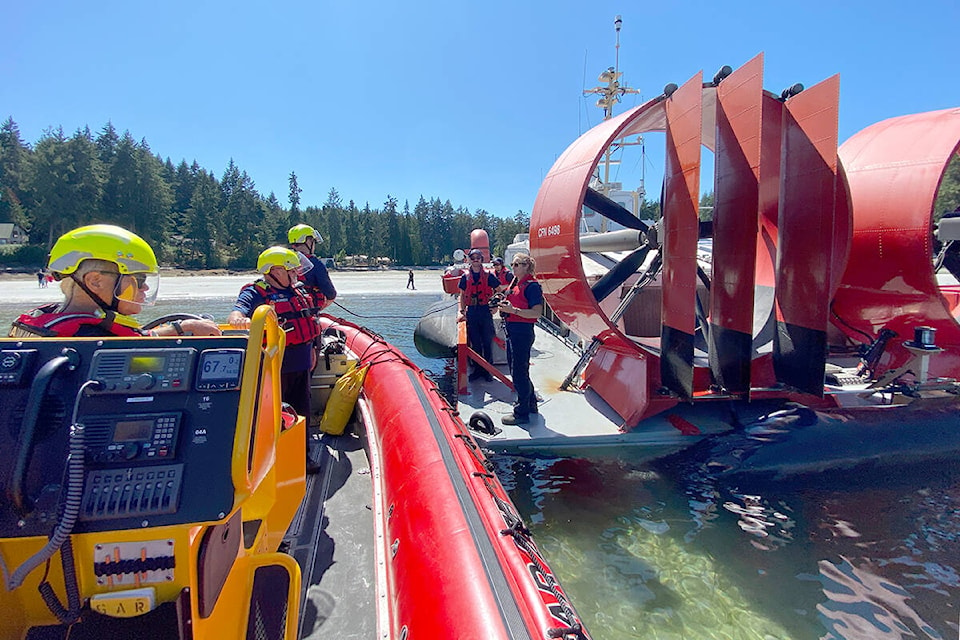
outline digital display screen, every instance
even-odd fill
[[[163,371],[165,364],[165,357],[159,356],[131,356],[129,362],[129,373],[133,374],[148,373],[154,373]]]
[[[147,441],[152,439],[154,420],[134,420],[132,421],[121,421],[117,422],[114,429],[113,442]]]
[[[229,352],[203,352],[200,368],[200,380],[205,382],[227,380],[239,381],[242,358],[242,353],[237,351]]]

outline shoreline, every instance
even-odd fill
[[[256,277],[260,274],[254,269],[246,270],[236,270],[223,268],[219,269],[202,269],[194,270],[171,267],[160,267],[161,278],[172,277],[178,278],[188,277],[235,276],[245,276]],[[328,270],[334,279],[338,273],[365,273],[404,272],[412,268],[414,272],[443,270],[443,267],[433,266],[431,267],[396,267],[384,269],[374,268],[339,268]],[[36,281],[36,270],[22,271],[14,271],[0,270],[0,282],[7,281]]]
[[[165,268],[161,267],[160,274],[163,277],[187,277],[210,276],[239,276],[251,274],[256,275],[256,270],[242,271],[238,271],[226,269],[190,270],[175,268]],[[0,281],[23,280],[36,280],[36,270],[26,272],[0,271]]]

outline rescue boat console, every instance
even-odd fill
[[[0,404],[7,409],[0,416],[0,467],[3,471],[3,493],[0,497],[0,538],[46,535],[57,514],[72,424],[84,426],[85,471],[82,503],[74,532],[120,529],[216,520],[231,510],[234,501],[230,459],[235,429],[234,420],[224,418],[238,413],[245,338],[220,338],[202,341],[202,347],[181,346],[183,341],[146,338],[130,341],[73,341],[71,346],[40,340],[18,344],[16,349],[0,348]]]
[[[268,638],[295,636],[300,580],[294,560],[276,549],[303,496],[304,424],[300,419],[288,430],[281,430],[279,375],[284,339],[275,317],[266,307],[256,315],[249,336],[0,340],[0,567],[4,572],[0,590],[0,638],[49,637],[50,629],[86,627],[89,637],[134,637],[145,629],[165,627],[162,637],[243,637],[251,624],[247,611],[278,599],[293,617],[276,616]]]

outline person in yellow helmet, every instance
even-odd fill
[[[163,335],[220,335],[220,330],[214,322],[198,319],[188,319],[160,326],[149,332],[143,331],[133,316],[156,301],[159,283],[159,270],[155,254],[149,244],[136,234],[115,225],[97,224],[77,228],[61,236],[51,250],[47,268],[60,283],[64,301],[45,305],[23,315],[14,321],[10,337],[38,336],[84,337]]]
[[[281,246],[274,246],[263,251],[258,258],[257,269],[262,277],[242,288],[232,311],[228,317],[228,323],[237,328],[248,328],[254,311],[264,303],[272,306],[286,332],[286,343],[281,369],[281,398],[309,421],[312,417],[310,381],[313,364],[313,341],[319,334],[319,326],[314,317],[315,302],[298,278],[298,274],[309,264],[309,260],[302,265],[300,256],[292,250]],[[320,469],[309,453],[309,429],[308,434],[307,473],[314,473]]]
[[[322,236],[311,226],[304,224],[298,224],[288,229],[288,242],[293,250],[305,256],[313,266],[303,274],[302,280],[307,290],[313,298],[318,312],[329,305],[337,296],[337,292],[323,261],[315,255],[317,245],[323,242]]]

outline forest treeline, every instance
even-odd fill
[[[424,266],[449,263],[455,250],[467,246],[471,229],[487,229],[494,252],[502,252],[518,233],[527,233],[530,215],[519,210],[512,218],[497,217],[482,209],[472,211],[437,197],[427,199],[422,196],[413,206],[388,195],[381,207],[359,206],[331,188],[323,205],[300,208],[300,190],[295,172],[290,172],[287,202],[282,204],[274,193],[265,196],[257,191],[254,180],[232,161],[219,179],[211,170],[183,160],[176,164],[151,150],[145,138],[138,141],[126,130],[121,136],[110,122],[94,135],[87,126],[67,137],[61,128],[46,131],[33,145],[24,142],[15,121],[9,117],[0,127],[0,222],[14,222],[29,233],[31,245],[3,257],[8,264],[40,265],[56,238],[72,228],[96,222],[117,224],[139,234],[154,247],[162,264],[194,269],[221,268],[252,269],[260,252],[267,246],[286,243],[286,230],[296,223],[306,223],[320,231],[325,241],[317,252],[324,256],[364,255],[390,258],[395,264]]]
[[[439,198],[420,198],[413,206],[388,195],[380,207],[360,206],[331,187],[323,206],[300,208],[300,190],[295,172],[290,173],[286,203],[281,203],[273,192],[265,196],[258,192],[253,179],[231,160],[219,179],[211,170],[182,160],[177,164],[152,152],[145,138],[137,142],[127,130],[121,136],[110,122],[94,136],[87,126],[66,137],[61,127],[46,131],[35,144],[24,143],[12,116],[0,124],[0,222],[14,222],[29,233],[31,244],[0,256],[1,263],[40,266],[57,236],[73,228],[98,221],[120,225],[141,235],[154,247],[162,264],[194,269],[221,268],[251,269],[263,247],[286,242],[286,230],[296,223],[307,223],[320,231],[325,240],[318,253],[340,259],[347,254],[390,258],[396,265],[432,265],[449,263],[455,250],[467,246],[471,229],[487,229],[494,254],[501,254],[517,233],[527,233],[530,215],[520,210],[511,217],[494,216],[482,209],[472,211]],[[935,205],[935,220],[960,205],[960,156],[955,156],[945,173]],[[639,217],[650,220],[659,217],[659,204],[644,200]],[[713,193],[701,198],[701,219],[712,218]]]

